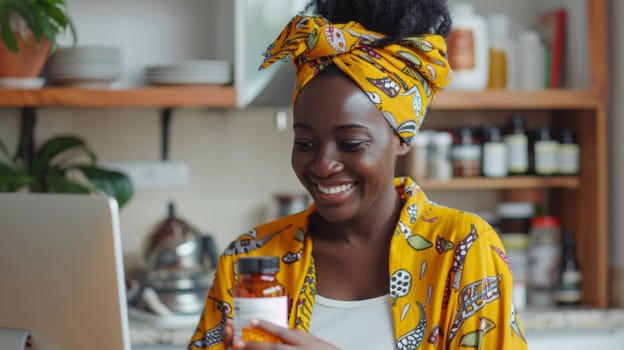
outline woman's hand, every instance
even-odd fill
[[[238,341],[234,344],[233,349],[238,350],[276,350],[299,349],[303,350],[307,349],[314,350],[338,350],[340,349],[306,332],[297,329],[293,330],[286,329],[266,321],[258,320],[253,320],[249,323],[254,327],[261,329],[281,339],[283,344]],[[226,323],[226,331],[228,329]]]
[[[226,348],[227,349],[231,349],[233,344],[233,338],[234,332],[233,321],[230,319],[226,319],[225,326],[224,330],[222,334],[222,341]]]

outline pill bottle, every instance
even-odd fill
[[[431,135],[430,144],[430,149],[428,173],[428,178],[435,180],[450,180],[453,176],[453,168],[450,155],[453,139],[451,132],[439,131]]]
[[[536,131],[535,140],[533,144],[533,168],[536,174],[544,176],[554,175],[559,172],[559,154],[560,144],[553,134],[549,126],[542,126]]]
[[[485,19],[475,12],[472,4],[463,2],[457,3],[450,9],[453,27],[448,37],[448,60],[450,65],[453,70],[453,79],[449,86],[449,89],[483,90],[487,87],[488,79],[489,60],[487,24]]]
[[[453,177],[474,177],[480,175],[481,167],[481,146],[472,127],[461,127],[458,132],[458,138],[452,148]]]
[[[280,343],[279,339],[263,331],[251,327],[249,322],[253,319],[262,319],[282,327],[288,328],[287,313],[287,298],[284,287],[277,279],[276,275],[279,270],[279,258],[274,256],[259,256],[257,257],[240,257],[237,263],[238,273],[238,280],[232,289],[234,308],[234,341],[241,339],[245,341]]]
[[[543,307],[549,307],[554,305],[552,292],[555,286],[557,269],[559,264],[560,256],[560,226],[558,217],[547,215],[533,217],[530,232],[530,241],[528,249],[529,264],[528,273],[528,301],[531,306],[540,308]]]
[[[508,175],[523,175],[528,173],[529,169],[529,151],[528,138],[525,127],[525,121],[523,117],[518,115],[515,115],[510,117],[505,128],[504,139],[507,149],[507,159]]]

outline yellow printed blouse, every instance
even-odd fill
[[[396,348],[400,350],[473,348],[478,349],[527,349],[526,339],[518,316],[511,302],[512,278],[510,265],[496,232],[483,220],[473,214],[438,205],[430,201],[416,184],[408,177],[395,178],[395,186],[404,203],[391,241],[389,269],[389,294],[392,299],[392,310]],[[258,227],[242,235],[229,246],[220,257],[213,287],[209,291],[204,311],[188,349],[226,349],[220,341],[226,319],[232,317],[232,297],[231,290],[237,279],[234,267],[239,256],[274,255],[280,258],[282,265],[277,277],[286,287],[289,303],[289,327],[308,331],[316,292],[316,279],[311,236],[307,232],[309,217],[316,210],[313,205],[303,212],[284,217]]]

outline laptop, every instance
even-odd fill
[[[0,329],[12,331],[22,330],[29,331],[31,350],[115,349],[130,350],[127,315],[126,296],[121,248],[118,205],[114,199],[102,196],[88,195],[13,193],[0,193]]]

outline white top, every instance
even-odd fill
[[[336,300],[316,295],[314,304],[310,328],[310,333],[344,350],[355,349],[369,349],[380,350],[395,349],[394,330],[391,309],[391,299],[389,295],[382,296],[370,299],[350,301]]]

